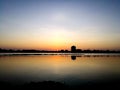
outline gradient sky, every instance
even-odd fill
[[[24,49],[38,49],[53,50],[66,49],[70,49],[71,45],[76,45],[78,49],[79,48],[84,49],[111,49],[120,50],[120,0],[0,0],[0,48]]]

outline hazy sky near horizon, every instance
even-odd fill
[[[120,49],[120,0],[0,0],[0,48],[4,48],[25,49],[42,49],[51,50],[66,49],[70,49],[71,45],[76,45],[78,49],[79,48],[84,49]]]

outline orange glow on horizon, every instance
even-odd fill
[[[28,49],[43,50],[67,50],[65,49],[70,50],[72,45],[75,45],[77,49],[92,49],[90,50],[94,49],[98,49],[100,50],[100,49],[104,50],[108,49],[113,50],[120,50],[120,42],[117,42],[117,41],[113,43],[112,42],[100,41],[93,41],[79,40],[77,37],[77,41],[75,41],[71,40],[73,41],[66,40],[70,38],[67,38],[66,36],[66,39],[64,35],[64,37],[60,37],[58,33],[58,35],[56,34],[54,38],[54,36],[49,38],[50,39],[40,39],[42,38],[38,39],[34,38],[30,39],[31,38],[27,39],[20,39],[22,40],[15,39],[11,41],[6,41],[6,42],[3,40],[1,41],[0,48],[15,49]]]

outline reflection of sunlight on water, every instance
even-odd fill
[[[65,55],[27,55],[29,56],[24,55],[20,55],[16,56],[17,55],[12,55],[10,56],[0,56],[0,80],[4,80],[4,78],[11,80],[17,79],[18,80],[30,81],[49,80],[57,80],[61,79],[63,80],[67,80],[67,78],[75,78],[85,80],[102,78],[103,76],[106,77],[110,75],[116,75],[120,75],[120,69],[119,71],[120,65],[120,57],[118,56],[92,56],[87,56],[81,55],[77,56]]]

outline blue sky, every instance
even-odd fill
[[[120,49],[120,28],[119,30],[120,24],[120,1],[118,0],[0,0],[0,47],[3,48],[19,48],[17,49],[23,48],[44,49],[55,50],[63,48],[68,49],[71,45],[75,44],[78,48],[87,49]]]

